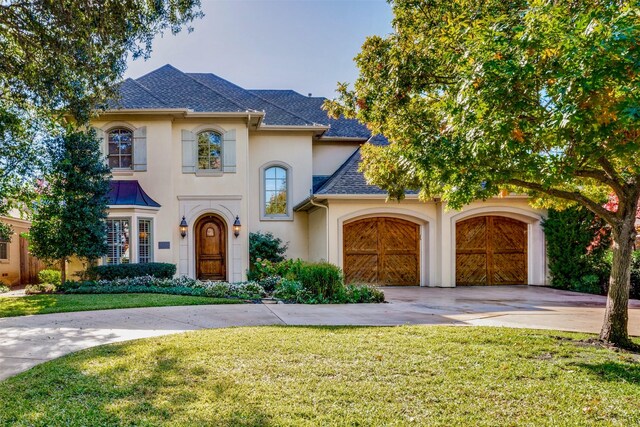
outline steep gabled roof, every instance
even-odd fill
[[[284,125],[288,126],[295,125],[299,126],[312,125],[315,123],[285,108],[258,96],[216,75],[209,73],[188,73],[187,75],[191,77],[215,91],[222,94],[240,104],[247,106],[247,109],[261,111],[265,111],[264,123],[268,125]]]
[[[136,81],[171,108],[187,108],[199,112],[239,112],[248,110],[247,106],[238,103],[181,71],[170,65],[166,65],[137,79]],[[126,104],[124,108],[132,108]]]

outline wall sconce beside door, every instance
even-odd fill
[[[181,221],[179,225],[180,234],[182,238],[186,237],[188,228],[188,225],[184,216],[183,216]]]

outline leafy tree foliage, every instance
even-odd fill
[[[605,260],[606,253],[610,243],[610,234],[604,222],[590,211],[583,207],[577,206],[559,211],[551,208],[543,224],[547,246],[547,254],[551,276],[551,286],[559,288],[600,294],[607,287],[600,277],[609,274],[610,267]]]
[[[150,55],[152,39],[158,32],[168,31],[175,33],[194,19],[202,16],[199,0],[131,0],[109,1],[45,0],[7,0],[0,2],[0,215],[6,214],[15,202],[26,198],[25,188],[30,188],[29,178],[42,170],[40,161],[42,149],[34,143],[46,135],[59,131],[58,127],[68,117],[80,126],[87,122],[93,110],[115,94],[114,88],[124,73],[128,56],[145,58]],[[0,226],[0,237],[6,238],[10,232],[9,228]]]
[[[344,114],[367,123],[373,131],[384,134],[393,142],[387,147],[366,146],[363,150],[363,171],[369,181],[389,190],[391,196],[403,198],[405,188],[419,189],[424,198],[441,196],[450,208],[458,208],[472,200],[490,198],[504,189],[528,192],[539,206],[556,207],[578,204],[586,207],[611,225],[614,254],[605,319],[600,338],[624,346],[631,345],[627,332],[630,259],[635,236],[634,219],[640,193],[640,58],[640,4],[633,0],[584,0],[570,1],[518,0],[506,2],[499,0],[393,0],[395,32],[385,37],[368,37],[356,59],[360,74],[352,90],[345,83],[338,86],[339,98],[325,105],[332,115]],[[614,193],[619,201],[616,213],[602,207],[609,193]]]
[[[63,283],[66,278],[65,261],[72,256],[92,260],[98,258],[106,253],[106,213],[110,171],[102,159],[94,129],[87,132],[81,132],[70,130],[50,143],[51,171],[45,175],[45,184],[42,188],[30,231],[30,250],[36,257],[49,262],[60,261]]]

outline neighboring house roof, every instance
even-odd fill
[[[108,196],[109,200],[108,204],[112,206],[119,205],[153,207],[158,208],[162,206],[148,196],[142,188],[137,180],[128,180],[124,181],[120,180],[112,180],[110,183],[110,190]]]

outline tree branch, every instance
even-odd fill
[[[624,191],[623,185],[618,182],[607,173],[597,169],[579,169],[575,171],[576,176],[590,178],[594,179],[611,187],[618,197],[619,198],[621,197]]]
[[[556,197],[577,202],[583,205],[602,218],[608,223],[613,226],[618,225],[620,221],[616,214],[605,209],[604,207],[590,199],[579,192],[562,190],[551,188],[546,188],[539,184],[525,181],[518,179],[511,179],[507,182],[512,185],[513,185],[544,193]]]

